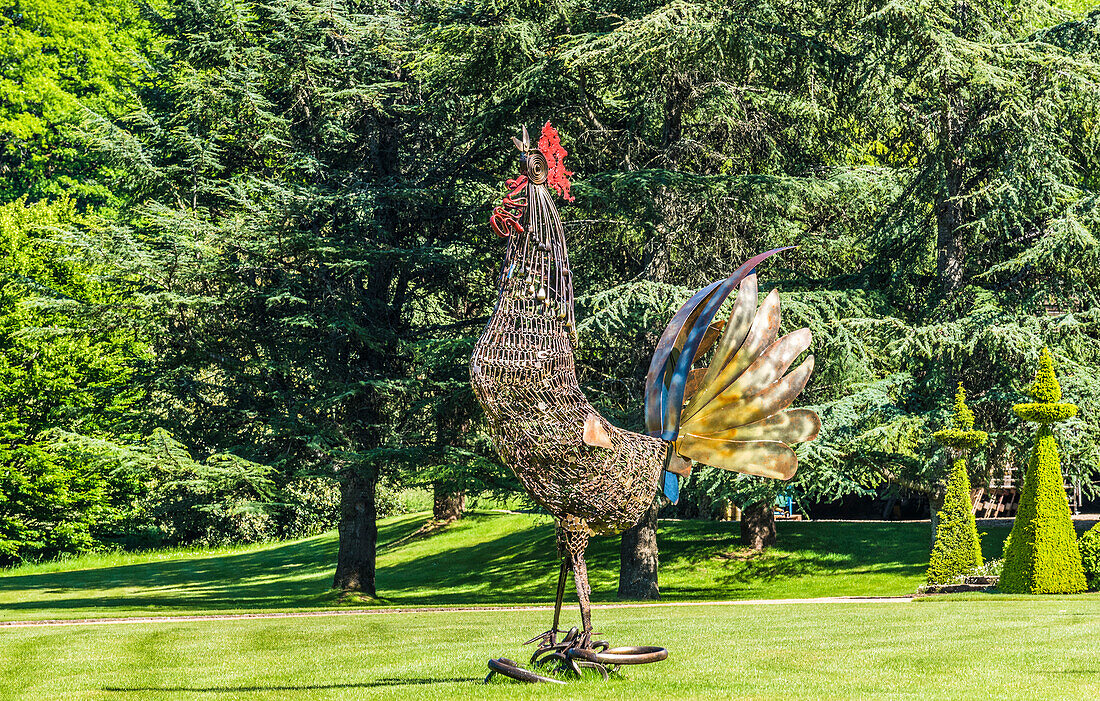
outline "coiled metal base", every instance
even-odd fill
[[[655,646],[630,646],[611,648],[606,641],[589,642],[574,628],[567,632],[561,642],[556,642],[557,630],[551,630],[527,642],[542,641],[530,659],[531,666],[535,669],[549,673],[572,675],[579,678],[585,669],[595,670],[605,680],[622,666],[645,664],[661,661],[668,657],[668,649]],[[561,680],[522,667],[508,658],[498,658],[488,661],[490,671],[484,682],[488,682],[496,673],[518,681],[530,683],[565,683]]]

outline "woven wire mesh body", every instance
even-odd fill
[[[653,501],[670,444],[658,439],[621,430],[602,420],[583,394],[576,379],[573,350],[574,330],[572,279],[562,226],[546,184],[528,182],[522,232],[511,236],[501,273],[498,300],[490,320],[475,347],[471,363],[471,377],[475,392],[486,414],[495,448],[533,498],[571,530],[587,528],[598,533],[614,533],[634,525]],[[609,437],[611,448],[587,446],[582,439],[585,420],[595,416]]]

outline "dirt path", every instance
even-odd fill
[[[547,605],[486,607],[393,608],[341,610],[321,610],[290,612],[157,616],[58,620],[8,621],[0,622],[0,628],[105,625],[112,625],[132,623],[165,623],[189,621],[214,621],[260,619],[348,616],[393,615],[407,613],[454,613],[508,611],[551,611],[554,607]],[[593,605],[593,609],[602,609],[758,605],[804,604],[823,603],[909,603],[914,597],[900,596],[896,597],[826,597],[816,598],[686,602],[601,604]]]

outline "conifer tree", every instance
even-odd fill
[[[1005,546],[1004,565],[998,588],[1010,593],[1055,594],[1078,593],[1086,589],[1081,557],[1064,487],[1057,444],[1050,425],[1076,416],[1077,406],[1061,402],[1062,394],[1053,366],[1053,358],[1049,350],[1044,348],[1040,357],[1038,371],[1027,391],[1034,401],[1015,405],[1012,410],[1022,419],[1039,424],[1014,524]]]
[[[970,483],[964,451],[971,450],[988,440],[988,433],[974,429],[974,414],[965,403],[965,391],[961,382],[957,386],[951,428],[936,432],[933,436],[936,441],[949,448],[956,455],[949,475],[943,505],[938,515],[936,534],[926,581],[936,584],[948,583],[982,565],[981,545],[973,512]]]
[[[721,3],[702,1],[631,5],[569,2],[501,11],[496,2],[441,2],[429,16],[425,87],[455,98],[456,117],[477,143],[553,114],[576,173],[576,203],[562,210],[578,280],[578,377],[602,410],[626,427],[639,428],[638,400],[654,332],[691,290],[724,275],[751,253],[782,244],[799,246],[761,272],[762,284],[779,286],[784,294],[784,323],[813,330],[818,367],[803,397],[823,418],[820,438],[798,448],[801,468],[790,486],[806,504],[903,488],[932,494],[941,476],[939,466],[927,458],[940,410],[934,401],[964,375],[984,398],[1010,391],[1026,348],[1043,343],[1063,348],[1083,403],[1100,397],[1100,315],[1088,304],[1100,288],[1096,258],[1098,144],[1087,127],[1100,111],[1100,15],[1076,16],[1043,4],[1006,10],[1002,3],[911,2]],[[778,487],[735,475],[702,473],[684,492],[686,504],[696,488],[742,504],[769,503]],[[1091,409],[1065,447],[1081,477],[1100,465],[1100,425]],[[1007,430],[972,455],[977,469],[996,470],[1022,459]],[[1017,419],[988,399],[973,406],[983,419],[1010,429]]]
[[[678,3],[499,3],[482,0],[387,3],[171,1],[153,23],[167,39],[165,59],[153,66],[138,115],[116,122],[109,149],[125,167],[130,199],[117,241],[159,344],[156,417],[173,417],[188,448],[233,446],[262,463],[369,478],[400,463],[442,482],[467,470],[498,471],[471,407],[465,366],[473,336],[488,310],[500,249],[485,231],[484,217],[514,169],[507,136],[553,116],[576,174],[576,203],[563,209],[579,291],[577,372],[590,397],[621,426],[639,428],[642,383],[655,335],[684,296],[766,247],[797,244],[760,277],[784,290],[784,322],[813,330],[819,367],[804,396],[824,419],[820,439],[798,448],[802,467],[791,486],[810,501],[873,493],[892,483],[927,490],[940,476],[927,459],[936,398],[963,374],[984,397],[1008,390],[1026,348],[1041,342],[1063,350],[1086,418],[1065,446],[1075,470],[1096,469],[1100,432],[1099,316],[1089,304],[1100,284],[1096,262],[1098,144],[1088,127],[1100,110],[1100,19],[1030,7],[1007,13],[999,3],[971,3],[961,15],[952,2]],[[722,475],[706,488],[744,503],[768,501],[770,485]],[[999,434],[974,462],[1001,466],[1018,458],[1011,441]],[[982,418],[1009,425],[993,401],[973,405]],[[354,513],[368,512],[366,497],[348,502]]]
[[[64,431],[95,439],[126,432],[144,394],[135,379],[146,359],[144,345],[135,341],[129,331],[102,324],[99,312],[119,301],[113,289],[101,283],[104,269],[86,265],[67,243],[66,232],[80,223],[73,202],[65,198],[28,204],[24,197],[0,206],[0,352],[0,564],[8,565],[32,558],[53,557],[95,548],[98,539],[110,534],[117,512],[119,487],[108,470],[83,456],[53,450],[51,432]]]
[[[436,374],[432,364],[441,346],[456,355],[469,352],[454,341],[449,303],[462,307],[468,287],[463,255],[454,245],[453,173],[463,155],[440,119],[433,124],[409,70],[411,38],[404,7],[359,2],[171,0],[149,18],[165,40],[164,54],[140,94],[142,110],[103,126],[103,147],[120,169],[119,190],[126,198],[120,223],[112,230],[111,248],[120,280],[131,284],[155,346],[157,388],[150,414],[159,416],[199,460],[221,447],[278,470],[283,482],[305,473],[338,479],[342,492],[335,588],[375,595],[376,494],[381,476],[421,457],[431,447],[421,438],[436,429],[420,392]],[[455,416],[445,430],[459,432],[463,421]],[[439,384],[459,384],[445,375]]]

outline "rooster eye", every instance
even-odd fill
[[[531,151],[526,156],[526,167],[527,175],[531,183],[536,184],[541,184],[547,181],[548,173],[548,164],[545,156],[539,151]]]

